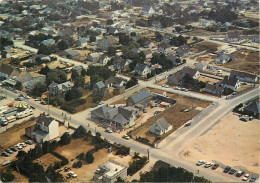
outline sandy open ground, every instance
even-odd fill
[[[207,132],[186,146],[186,150],[183,152],[189,152],[187,157],[182,157],[195,163],[199,160],[204,160],[213,162],[218,161],[222,167],[228,165],[237,169],[240,169],[250,173],[257,174],[259,175],[259,147],[260,132],[259,134],[260,126],[260,120],[254,119],[253,121],[245,122],[240,121],[238,116],[233,114],[234,113],[230,113],[222,119],[219,123]]]

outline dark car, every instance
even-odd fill
[[[229,171],[229,174],[233,175],[233,174],[237,172],[237,170],[233,168]]]
[[[47,102],[45,101],[41,101],[41,104],[46,105],[47,105]]]
[[[5,151],[10,154],[14,153],[13,152],[12,150],[8,149],[5,150]]]
[[[226,173],[230,171],[231,169],[231,167],[230,166],[226,166],[223,172]]]
[[[250,180],[250,182],[255,182],[256,181],[256,177],[254,176],[252,176]]]
[[[154,115],[156,115],[160,113],[162,112],[160,111],[156,111],[155,110]]]
[[[34,143],[30,140],[26,140],[25,143],[31,145]]]
[[[219,166],[219,164],[215,163],[212,167],[213,170],[217,169]]]
[[[236,175],[236,177],[240,177],[246,172],[242,171],[238,171]]]
[[[32,121],[37,117],[33,116],[32,117],[31,116],[29,120]]]
[[[11,147],[10,149],[14,152],[18,151],[19,150],[15,147]]]
[[[1,155],[7,157],[11,156],[10,155],[10,154],[6,152],[2,152]]]

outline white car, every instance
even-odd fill
[[[212,165],[213,167],[213,163],[209,162],[210,163],[206,163],[204,167],[207,168],[211,167]]]
[[[175,90],[180,90],[180,88],[178,87],[174,87]]]
[[[245,181],[246,181],[250,178],[250,174],[245,174],[242,180]]]
[[[77,177],[77,173],[76,175],[73,171],[71,171],[67,174],[71,177],[76,178]]]
[[[25,99],[30,99],[30,97],[29,96],[25,96]]]
[[[199,162],[195,165],[200,166],[206,163],[207,162],[203,160],[199,160],[201,161],[197,161]]]

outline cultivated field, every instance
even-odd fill
[[[182,156],[186,159],[195,163],[199,160],[203,159],[203,160],[211,162],[219,162],[223,167],[228,165],[237,169],[240,169],[250,173],[259,174],[259,142],[260,136],[259,132],[260,128],[260,120],[255,120],[247,122],[240,121],[238,116],[230,113],[222,119],[219,123],[207,132],[186,146],[186,150],[183,153],[187,156]]]

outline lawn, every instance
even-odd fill
[[[61,160],[55,156],[50,153],[46,154],[39,158],[35,160],[34,159],[34,163],[38,163],[43,166],[44,170],[46,171],[49,166],[55,166],[53,165],[57,162],[60,162]]]
[[[191,50],[196,53],[197,53],[201,52],[205,50],[209,53],[215,53],[221,45],[219,45],[219,44],[206,41],[205,41],[203,42],[202,42],[198,44],[194,45],[196,46],[191,47]]]

